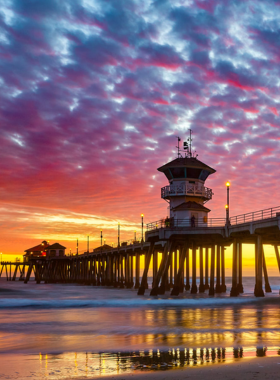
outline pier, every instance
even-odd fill
[[[237,296],[244,291],[242,280],[242,244],[255,244],[255,297],[264,296],[264,292],[271,292],[266,266],[263,244],[273,245],[280,273],[280,259],[279,255],[280,235],[280,207],[276,207],[230,218],[230,224],[226,224],[226,220],[208,220],[209,225],[191,227],[186,221],[179,221],[167,227],[160,221],[148,224],[145,234],[145,242],[138,242],[130,244],[124,244],[114,248],[101,249],[94,252],[86,252],[82,255],[31,259],[27,262],[1,262],[0,267],[0,275],[5,275],[8,281],[20,280],[26,284],[33,276],[36,283],[73,283],[97,286],[109,286],[122,288],[137,289],[138,294],[142,295],[149,290],[151,296],[162,295],[169,291],[172,296],[188,291],[192,294],[208,292],[209,296],[230,291],[230,296]],[[233,248],[232,265],[232,282],[231,289],[226,289],[225,278],[225,249],[232,244]],[[151,267],[153,277],[152,288],[148,289],[148,274]],[[140,278],[140,256],[144,256],[144,270]],[[199,269],[199,286],[197,286],[197,269]],[[162,257],[161,262],[157,259],[160,252]]]
[[[178,142],[178,157],[159,168],[169,181],[169,185],[161,188],[161,198],[169,203],[169,215],[165,218],[146,225],[145,240],[143,234],[143,214],[142,218],[142,238],[140,242],[124,243],[120,244],[118,227],[118,243],[116,247],[102,245],[102,231],[101,235],[101,246],[90,253],[89,249],[81,255],[54,257],[43,257],[29,258],[29,262],[19,263],[4,262],[0,264],[0,277],[4,272],[8,281],[15,281],[19,272],[19,279],[26,283],[34,276],[36,283],[79,283],[96,286],[107,286],[137,289],[138,295],[142,295],[149,290],[151,296],[164,295],[168,290],[173,297],[188,290],[192,294],[208,292],[209,296],[228,291],[233,298],[244,292],[242,278],[243,268],[242,264],[243,244],[253,244],[255,248],[255,288],[254,293],[256,297],[264,297],[264,292],[271,292],[267,270],[263,244],[273,245],[280,273],[280,260],[278,247],[280,243],[280,206],[235,216],[229,217],[229,182],[227,182],[226,218],[209,218],[210,209],[205,207],[205,203],[211,200],[214,195],[212,189],[204,186],[206,179],[217,171],[199,160],[191,151],[191,134],[188,143],[184,143],[184,158]],[[226,289],[225,276],[225,249],[232,245],[232,283],[230,289]],[[148,289],[148,275],[152,267],[152,289]],[[142,255],[145,267],[140,277],[140,259]],[[198,283],[197,287],[197,269],[199,269]]]

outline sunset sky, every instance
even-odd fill
[[[74,1],[48,0],[0,0],[0,201],[1,251],[5,254],[18,254],[43,240],[58,241],[73,251],[79,238],[81,252],[86,246],[86,236],[90,234],[91,248],[98,246],[101,228],[107,244],[117,241],[117,223],[121,223],[122,239],[133,238],[134,230],[140,236],[141,212],[146,223],[166,216],[167,203],[160,198],[160,187],[167,185],[166,177],[155,169],[176,157],[176,136],[187,139],[189,127],[193,130],[193,143],[199,159],[218,171],[205,182],[214,192],[213,200],[206,204],[212,210],[209,217],[225,217],[226,181],[231,181],[231,203],[230,214],[234,215],[280,205],[279,192],[280,131],[279,127],[280,77],[280,1],[243,1],[157,0],[109,1],[87,0]]]

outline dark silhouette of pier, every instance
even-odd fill
[[[230,222],[219,226],[209,219],[210,226],[199,226],[191,227],[179,221],[174,224],[167,226],[158,222],[148,224],[145,234],[145,241],[127,245],[123,244],[117,247],[102,247],[92,252],[86,252],[82,255],[31,259],[27,262],[1,262],[0,267],[0,275],[6,275],[8,281],[22,280],[26,284],[34,275],[36,283],[77,283],[96,286],[109,286],[123,288],[136,288],[139,295],[143,295],[148,289],[148,273],[152,266],[153,279],[152,287],[149,291],[151,296],[161,295],[170,290],[172,297],[189,290],[191,294],[208,292],[209,295],[226,292],[225,275],[225,249],[232,244],[233,248],[232,265],[232,283],[230,291],[230,296],[237,296],[244,291],[242,280],[242,244],[255,244],[255,297],[264,296],[264,292],[271,292],[266,266],[263,244],[270,244],[274,247],[278,265],[280,272],[280,260],[278,247],[280,243],[280,207],[276,207],[230,218]],[[140,256],[144,256],[144,270],[140,278]],[[199,267],[199,285],[197,288],[197,271]],[[159,253],[163,255],[159,263]]]

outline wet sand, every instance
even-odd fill
[[[100,376],[99,378],[103,380],[115,379],[116,380],[130,380],[128,379],[139,380],[146,379],[155,380],[159,379],[164,380],[196,379],[215,380],[249,380],[262,379],[275,380],[280,378],[280,357],[261,358],[237,360],[231,363],[216,364],[206,365],[202,367],[189,367],[182,369],[169,370],[165,371],[144,372],[144,371],[125,374],[106,376]],[[79,377],[78,380],[88,380],[90,379],[95,380],[96,376],[92,378],[88,377]],[[66,380],[72,379],[71,377]]]

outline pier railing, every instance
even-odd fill
[[[241,224],[255,221],[259,220],[268,219],[278,216],[280,216],[280,206],[277,206],[277,207],[265,209],[253,212],[230,217],[230,224],[233,225]]]
[[[167,219],[163,219],[150,223],[146,225],[147,229],[147,231],[156,230],[162,228],[181,228],[188,227],[193,228],[200,227],[198,228],[219,227],[224,227],[226,222],[226,218],[210,218],[212,219],[199,218],[194,221],[194,223],[189,219],[176,219],[171,218]]]

